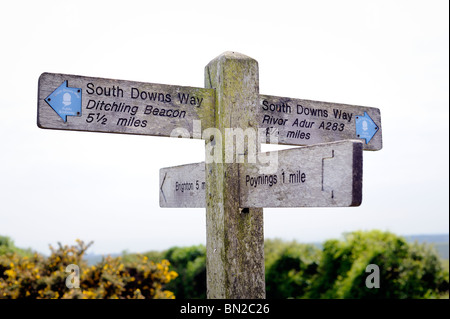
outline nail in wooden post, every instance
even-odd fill
[[[260,151],[260,145],[257,139],[256,113],[259,101],[259,74],[257,61],[244,55],[233,52],[225,52],[210,62],[205,69],[205,88],[215,88],[215,127],[209,132],[214,134],[212,138],[206,137],[206,204],[207,248],[207,298],[245,298],[265,298],[264,251],[263,220],[263,209],[239,207],[239,162],[246,164],[250,154]],[[245,134],[251,135],[253,129],[255,139],[253,144],[236,136],[230,135],[230,128],[243,130]],[[229,149],[230,137],[236,142],[231,145],[243,147],[243,152],[236,155],[236,149]],[[249,144],[254,148],[249,150]]]

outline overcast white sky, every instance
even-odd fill
[[[260,72],[260,92],[264,94],[376,107],[380,109],[383,129],[383,150],[375,152],[364,151],[363,204],[357,208],[264,209],[265,237],[310,242],[340,237],[343,232],[374,229],[388,230],[400,234],[449,233],[449,1],[194,1],[6,1],[0,12],[0,234],[12,237],[17,245],[48,253],[48,244],[72,244],[76,238],[96,242],[90,251],[97,253],[113,253],[127,249],[134,252],[205,243],[205,209],[163,209],[159,207],[158,181],[160,168],[205,160],[203,141],[144,136],[45,130],[36,126],[38,77],[43,71],[156,83],[203,87],[204,66],[223,51],[237,51],[258,60]]]

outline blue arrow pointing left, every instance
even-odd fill
[[[80,116],[82,107],[81,101],[81,89],[68,87],[68,81],[66,80],[55,90],[48,97],[44,99],[60,117],[66,122],[67,120],[67,116]]]

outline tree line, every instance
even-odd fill
[[[368,298],[391,299],[432,298],[449,298],[449,283],[448,260],[444,264],[431,244],[408,243],[405,238],[388,232],[374,231],[358,231],[344,234],[342,239],[327,240],[321,246],[276,240],[265,240],[265,269],[267,298],[336,299],[353,299]],[[164,251],[152,251],[141,254],[124,253],[118,257],[104,257],[97,265],[88,266],[84,258],[85,253],[90,245],[78,240],[77,245],[52,247],[50,256],[46,257],[34,252],[15,247],[11,239],[0,236],[0,298],[177,298],[181,299],[196,298],[206,298],[206,248],[202,245],[186,247],[173,247]],[[65,268],[71,264],[79,265],[79,289],[69,289],[66,282],[69,275]],[[375,265],[376,272],[367,271],[369,265]],[[379,286],[367,284],[375,279]]]

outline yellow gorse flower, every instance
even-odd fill
[[[85,245],[82,241],[78,241],[78,246],[63,246],[59,244],[59,248],[50,247],[52,254],[48,257],[41,256],[37,253],[24,257],[16,254],[0,255],[0,268],[5,269],[0,279],[0,297],[5,298],[80,298],[84,299],[107,298],[130,298],[134,299],[151,298],[174,298],[173,292],[164,290],[164,285],[179,275],[169,269],[170,263],[166,260],[157,263],[150,261],[148,257],[142,255],[129,262],[119,257],[113,258],[108,256],[96,265],[88,266],[83,259],[84,252],[89,245]],[[74,288],[70,289],[64,285],[65,281],[69,274],[64,271],[69,264],[76,264],[80,269],[80,289]]]

